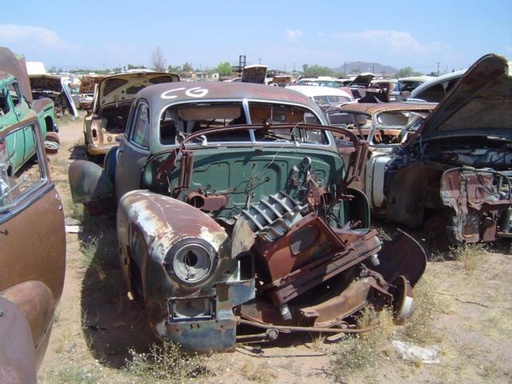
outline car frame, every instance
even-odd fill
[[[412,288],[423,273],[426,262],[424,249],[402,231],[391,241],[384,243],[370,226],[368,205],[363,192],[346,188],[350,177],[358,177],[356,168],[363,166],[356,137],[350,131],[328,126],[323,112],[315,102],[302,94],[281,88],[249,83],[178,83],[150,85],[138,93],[132,105],[129,120],[121,144],[106,155],[104,167],[82,160],[73,162],[68,171],[73,200],[90,208],[96,203],[110,199],[110,207],[117,207],[117,229],[122,273],[130,294],[143,302],[151,327],[160,338],[166,338],[191,351],[233,351],[237,341],[273,341],[282,333],[297,332],[338,333],[351,332],[350,318],[368,304],[378,310],[391,305],[397,320],[411,315]],[[355,141],[346,147],[332,132],[343,133]],[[342,153],[345,148],[351,161],[345,162]]]

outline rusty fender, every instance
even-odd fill
[[[196,208],[170,197],[137,189],[126,194],[120,199],[117,218],[118,236],[120,247],[121,265],[125,279],[130,279],[131,263],[136,263],[141,275],[144,300],[150,323],[157,335],[179,343],[185,349],[199,351],[230,350],[234,348],[236,337],[236,321],[232,308],[254,297],[254,279],[240,280],[239,261],[231,256],[230,240],[223,227],[210,217]],[[193,270],[200,264],[199,277],[192,275],[189,281],[183,271]],[[182,249],[187,247],[199,247],[202,251],[189,250],[183,255]],[[199,261],[186,265],[190,254]]]
[[[22,311],[16,305],[0,295],[0,382],[5,383],[25,383],[29,384],[37,382],[36,374],[37,370],[35,360],[31,331],[28,323]]]
[[[20,283],[0,292],[0,298],[7,300],[16,305],[17,309],[23,314],[24,322],[28,323],[31,339],[31,351],[34,356],[36,370],[40,366],[49,340],[56,304],[51,291],[46,285],[39,281],[32,280]]]

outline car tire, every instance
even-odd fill
[[[60,147],[60,139],[57,133],[55,132],[47,132],[44,142],[46,154],[57,154]]]

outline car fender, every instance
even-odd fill
[[[5,383],[37,383],[36,371],[37,371],[31,331],[28,323],[21,309],[12,302],[1,296],[0,297],[0,382]]]
[[[212,281],[222,281],[226,279],[225,269],[231,269],[232,274],[236,272],[236,260],[232,261],[228,236],[224,228],[218,224],[215,220],[198,209],[177,199],[144,190],[136,190],[127,193],[121,197],[118,207],[117,220],[118,238],[122,253],[131,250],[130,258],[136,262],[142,272],[144,280],[144,272],[150,263],[154,269],[158,269],[146,274],[153,276],[150,281],[143,281],[145,297],[155,294],[154,290],[158,290],[158,295],[175,295],[179,292],[186,294],[192,289],[171,281],[165,272],[163,266],[167,252],[178,242],[188,239],[200,239],[211,246],[218,256],[217,264],[222,265],[204,282],[193,287],[194,291],[210,285]],[[144,248],[135,247],[130,243],[136,231],[143,237]],[[130,260],[122,260],[122,265],[126,266]],[[145,257],[152,259],[145,264]],[[160,278],[161,282],[154,282]],[[155,279],[156,274],[160,277]]]
[[[4,290],[0,293],[0,297],[14,303],[19,310],[23,313],[23,316],[29,327],[31,334],[31,340],[32,350],[34,354],[36,367],[40,367],[49,340],[51,328],[53,321],[53,315],[56,307],[56,303],[52,292],[49,287],[40,281],[34,280],[30,280],[12,286]]]
[[[84,160],[76,160],[69,166],[68,175],[71,191],[72,198],[74,203],[81,203],[86,204],[107,200],[115,196],[114,185],[109,175],[105,172],[101,166],[93,162]]]

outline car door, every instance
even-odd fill
[[[65,242],[64,216],[61,201],[53,183],[50,179],[44,153],[43,142],[37,118],[33,117],[9,128],[8,132],[0,132],[0,296],[16,305],[24,315],[29,325],[35,358],[36,365],[40,364],[50,336],[50,328],[53,321],[55,309],[61,296],[64,282],[66,249]],[[9,175],[6,169],[9,163],[7,148],[8,138],[12,135],[17,135],[20,131],[30,134],[37,145],[37,161],[14,176]],[[0,371],[0,382],[2,382],[2,373]],[[3,347],[10,348],[4,344]]]
[[[29,128],[22,128],[24,129],[17,130],[15,135],[9,135],[8,142],[8,148],[11,154],[11,161],[13,172],[17,171],[20,166],[28,161],[35,154],[35,144],[33,134]],[[9,108],[5,121],[6,125],[13,124],[24,119],[30,113],[30,109],[20,90],[16,81],[8,83],[4,96],[6,100],[6,104]]]
[[[145,163],[149,155],[149,149],[151,130],[150,111],[149,106],[143,99],[131,108],[135,108],[126,128],[125,135],[119,146],[117,154],[116,181],[116,194],[118,199],[124,194],[129,191],[140,188],[142,171]]]

